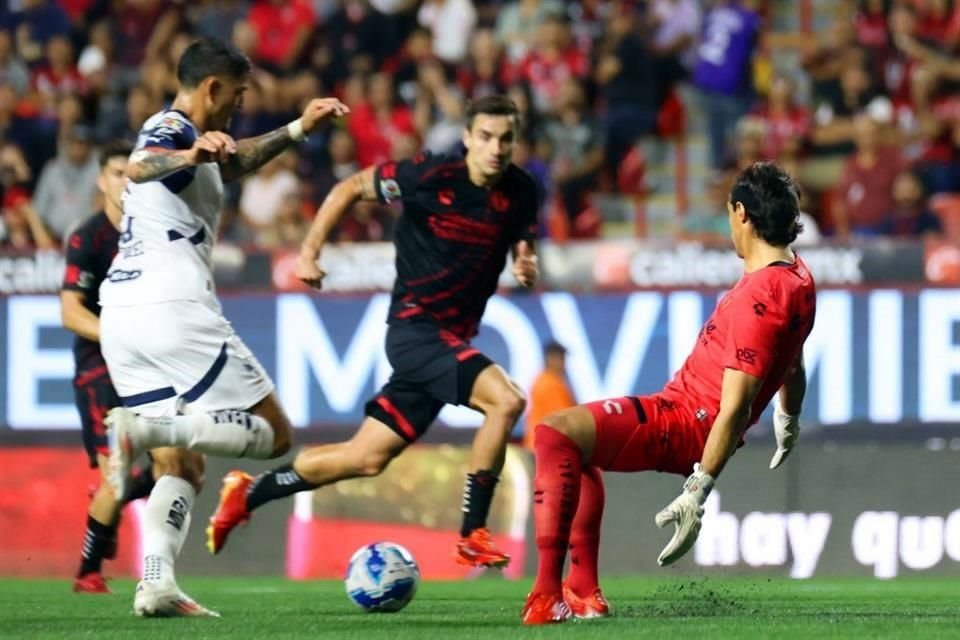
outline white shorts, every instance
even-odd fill
[[[178,300],[137,306],[109,306],[102,309],[100,320],[101,332],[101,347],[113,384],[125,406],[149,417],[171,416],[182,412],[188,404],[191,410],[210,411],[229,409],[249,409],[275,390],[267,373],[218,309],[198,301]]]

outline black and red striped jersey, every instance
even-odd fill
[[[494,187],[480,187],[471,182],[463,155],[424,153],[411,160],[384,163],[375,169],[375,186],[380,202],[402,201],[403,210],[394,232],[397,277],[394,285],[389,323],[430,320],[463,339],[475,336],[487,302],[494,293],[511,247],[520,240],[535,240],[541,189],[529,173],[511,163]]]
[[[66,243],[66,268],[61,289],[78,291],[84,294],[84,306],[96,315],[100,316],[99,288],[106,276],[112,261],[118,249],[119,232],[104,212],[100,211],[87,219],[70,234]],[[74,341],[74,354],[76,369],[78,373],[104,365],[99,343],[77,335]]]

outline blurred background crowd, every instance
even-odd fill
[[[911,237],[960,234],[960,80],[960,4],[949,0],[637,0],[253,0],[8,0],[0,15],[0,184],[3,214],[0,247],[8,249],[55,248],[71,227],[96,208],[96,146],[116,137],[134,139],[145,118],[169,104],[176,90],[175,66],[180,53],[197,35],[229,39],[250,56],[258,69],[231,131],[238,139],[266,132],[295,118],[308,98],[334,94],[351,106],[353,113],[230,189],[222,234],[229,243],[267,248],[297,247],[319,203],[337,180],[373,163],[410,157],[424,149],[441,152],[459,149],[465,101],[494,92],[512,95],[525,117],[514,161],[540,178],[546,187],[541,233],[554,240],[654,233],[645,220],[664,210],[661,234],[709,242],[727,237],[725,199],[737,168],[767,158],[788,166],[803,187],[807,242],[829,235],[841,241],[876,236]],[[343,242],[389,241],[396,210],[361,202],[337,231]]]

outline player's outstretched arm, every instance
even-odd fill
[[[325,272],[319,267],[318,262],[322,249],[333,230],[353,204],[359,200],[370,201],[377,200],[374,177],[376,167],[369,167],[337,183],[324,200],[315,217],[302,244],[296,271],[298,278],[313,288],[321,288]]]
[[[61,310],[61,320],[64,328],[86,339],[99,342],[99,318],[84,306],[85,295],[82,291],[62,290],[60,294]]]
[[[795,446],[798,440],[800,431],[800,416],[807,383],[802,351],[797,357],[788,372],[774,402],[774,412],[773,421],[777,448],[770,462],[770,469],[774,469],[780,466]]]
[[[703,506],[715,483],[715,479],[731,456],[748,424],[753,401],[762,383],[761,379],[738,370],[727,368],[723,374],[720,409],[709,434],[701,461],[694,466],[694,471],[684,484],[683,492],[664,509],[656,515],[655,522],[661,528],[671,523],[675,524],[674,535],[658,557],[658,563],[663,566],[673,563],[684,555],[695,543],[700,531]]]
[[[220,163],[222,179],[226,182],[237,179],[257,169],[295,143],[302,141],[306,136],[317,128],[323,121],[349,113],[349,108],[335,98],[312,99],[300,118],[284,126],[257,137],[244,139],[237,142],[235,152],[231,153],[228,158]]]

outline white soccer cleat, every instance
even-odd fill
[[[143,617],[221,617],[218,612],[208,609],[199,604],[180,590],[174,582],[159,584],[142,581],[137,586],[134,603],[134,611],[136,615]]]
[[[125,495],[131,467],[139,453],[135,447],[132,432],[137,428],[137,417],[131,410],[122,407],[118,407],[110,410],[104,421],[106,427],[109,447],[108,480],[116,496],[120,497]]]

